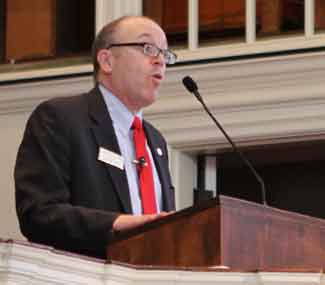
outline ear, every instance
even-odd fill
[[[112,72],[113,58],[111,51],[103,49],[99,51],[97,55],[97,60],[101,71],[107,74],[109,74]]]

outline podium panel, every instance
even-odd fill
[[[107,249],[107,257],[109,262],[117,262],[143,266],[184,267],[207,267],[224,266],[231,269],[246,270],[262,270],[266,268],[324,268],[325,262],[325,221],[320,219],[285,211],[254,203],[224,196],[220,196],[219,200],[212,200],[199,206],[186,209],[128,232],[120,233],[111,241]]]

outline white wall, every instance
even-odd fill
[[[18,223],[16,217],[14,195],[13,172],[17,150],[19,143],[20,143],[25,123],[28,113],[18,113],[16,114],[10,114],[0,115],[0,130],[1,136],[0,159],[0,187],[1,191],[0,208],[0,238],[12,238],[17,239],[22,238],[18,228]]]

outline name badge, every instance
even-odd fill
[[[120,155],[111,151],[108,150],[102,147],[99,148],[98,156],[98,160],[118,168],[122,170],[124,169],[124,158]]]

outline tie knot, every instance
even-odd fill
[[[134,129],[140,130],[142,129],[142,125],[141,121],[139,117],[135,116],[132,126]]]

